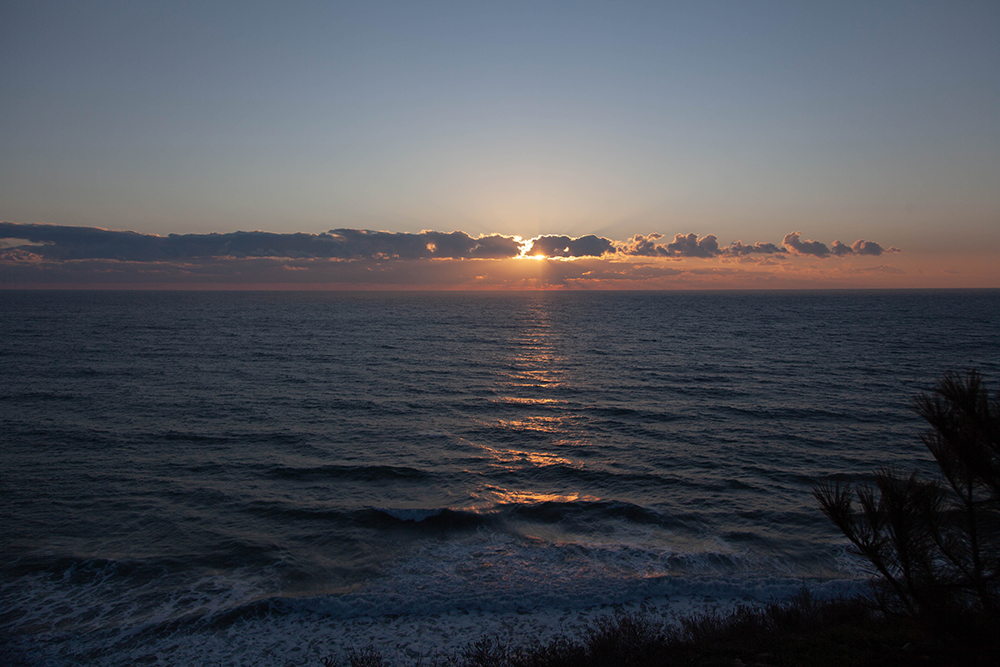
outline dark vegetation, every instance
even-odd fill
[[[926,617],[938,624],[948,625],[950,618],[972,610],[996,619],[1000,608],[1000,460],[1000,393],[991,402],[977,372],[966,375],[947,374],[932,395],[920,395],[914,408],[933,428],[921,437],[936,462],[945,481],[923,479],[915,472],[905,477],[888,468],[875,472],[875,488],[821,485],[814,492],[824,512],[849,539],[856,553],[872,563],[879,575],[872,583],[872,598],[883,612]],[[852,505],[856,495],[859,511]]]
[[[601,620],[581,639],[558,638],[542,646],[518,647],[489,636],[469,645],[461,654],[429,664],[459,667],[645,667],[677,665],[715,666],[786,665],[818,666],[995,665],[1000,655],[1000,393],[990,398],[977,371],[946,375],[932,394],[918,396],[913,407],[932,427],[921,439],[936,460],[942,481],[885,469],[876,470],[874,486],[820,485],[813,491],[823,511],[847,537],[855,553],[869,561],[877,573],[865,595],[844,599],[816,600],[805,590],[790,600],[760,608],[741,607],[725,615],[707,614],[670,626],[650,616],[621,615]],[[351,667],[383,667],[388,665],[373,647],[350,653],[347,662]],[[334,659],[325,659],[324,666],[339,665]]]

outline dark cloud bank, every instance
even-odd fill
[[[31,247],[31,252],[46,259],[70,260],[83,259],[115,259],[123,261],[163,261],[196,259],[212,257],[247,258],[272,257],[330,259],[420,259],[437,258],[460,259],[494,259],[518,256],[521,247],[513,238],[497,235],[473,238],[463,232],[423,232],[416,234],[341,229],[319,234],[294,233],[281,234],[262,231],[158,236],[126,231],[113,231],[94,228],[30,224],[0,223],[0,238],[15,238],[28,240],[37,245]]]
[[[0,258],[9,261],[22,259],[67,260],[113,260],[135,262],[163,262],[218,258],[277,258],[345,260],[490,259],[514,258],[522,254],[557,258],[614,257],[726,258],[730,257],[799,255],[823,258],[859,255],[875,256],[900,251],[861,239],[849,245],[836,241],[829,247],[820,241],[801,240],[801,232],[786,234],[781,245],[759,242],[747,246],[738,240],[727,246],[720,246],[715,235],[677,234],[671,242],[661,242],[662,234],[637,235],[623,243],[592,235],[576,238],[558,235],[541,236],[529,242],[520,242],[516,238],[495,234],[474,238],[463,232],[424,231],[416,234],[352,229],[338,229],[318,234],[294,233],[284,234],[261,231],[160,236],[96,228],[0,222],[0,239],[17,240],[0,245]],[[3,246],[25,242],[32,244],[3,250]]]

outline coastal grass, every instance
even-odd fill
[[[845,667],[930,665],[993,666],[1000,651],[1000,629],[993,618],[977,611],[957,612],[949,621],[886,614],[864,596],[819,600],[804,591],[784,602],[774,602],[761,608],[739,607],[729,612],[703,614],[670,624],[651,614],[620,614],[600,619],[579,638],[559,637],[538,646],[517,646],[497,637],[483,637],[451,657],[410,662],[415,667],[653,667],[683,665],[703,667]],[[404,667],[383,659],[375,646],[352,652],[343,662],[328,658],[323,661],[324,667]]]

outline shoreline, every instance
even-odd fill
[[[608,603],[576,608],[553,606],[524,610],[456,610],[444,613],[367,616],[339,619],[319,611],[309,612],[251,614],[219,628],[208,618],[202,627],[151,634],[149,629],[110,628],[102,646],[74,646],[78,637],[57,632],[31,636],[9,635],[4,663],[24,666],[74,664],[85,656],[89,664],[111,666],[145,663],[168,665],[207,664],[251,664],[255,667],[287,667],[291,665],[320,665],[325,658],[348,664],[350,656],[364,650],[375,650],[388,665],[403,665],[450,660],[481,639],[493,640],[521,649],[540,648],[559,638],[578,642],[603,620],[625,615],[642,615],[679,628],[682,620],[713,613],[724,615],[742,607],[759,609],[776,600],[760,600],[749,596],[675,595],[622,603]]]

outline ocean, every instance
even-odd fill
[[[578,631],[602,615],[637,610],[670,619],[694,611],[781,599],[805,587],[820,596],[856,591],[870,574],[821,512],[810,491],[818,481],[865,482],[879,465],[934,472],[911,401],[948,371],[978,368],[994,389],[1000,377],[1000,290],[962,291],[390,293],[0,291],[0,528],[0,661],[29,665],[315,665],[371,644],[397,663],[441,657],[488,633],[524,644]]]

